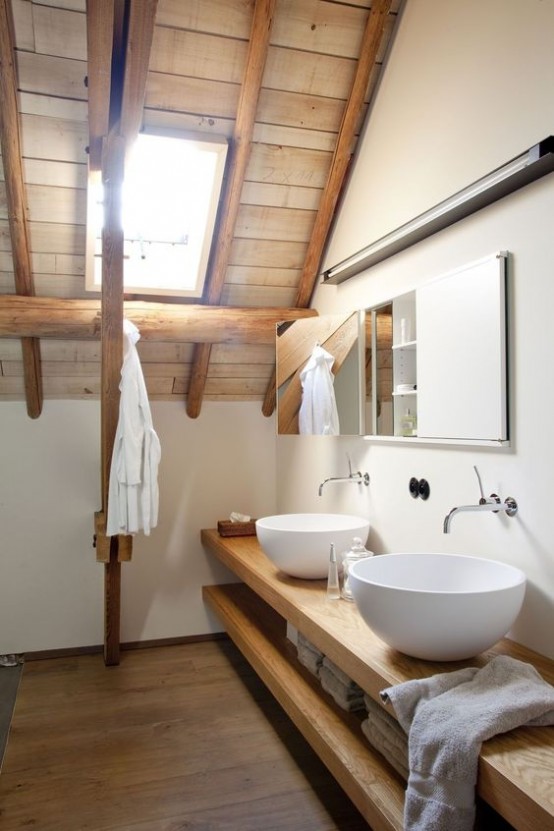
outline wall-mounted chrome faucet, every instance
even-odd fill
[[[328,483],[337,482],[347,482],[359,484],[369,485],[370,479],[368,472],[362,474],[361,471],[353,472],[350,458],[347,454],[349,469],[349,475],[342,477],[330,477],[324,480],[319,486],[318,495],[322,496],[324,486]]]
[[[478,504],[472,505],[466,505],[455,507],[446,515],[443,525],[443,533],[449,533],[452,520],[455,515],[462,512],[469,512],[488,511],[496,513],[501,512],[505,512],[507,516],[511,517],[517,515],[518,507],[516,500],[511,497],[507,497],[502,504],[500,497],[493,493],[488,499],[484,495],[481,479],[477,467],[473,466],[478,479],[481,497]]]

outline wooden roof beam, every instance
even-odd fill
[[[142,126],[145,93],[155,22],[158,0],[134,0],[130,4],[121,108],[120,134],[125,137],[128,147],[133,143]]]
[[[0,141],[3,163],[14,273],[15,290],[19,295],[34,296],[34,290],[28,229],[17,98],[17,77],[14,58],[14,40],[9,0],[0,0]],[[24,337],[21,341],[27,413],[32,418],[36,418],[41,414],[43,400],[40,352],[40,344],[37,339]]]
[[[363,37],[354,81],[344,112],[330,169],[316,217],[299,284],[296,301],[296,306],[307,307],[311,299],[324,249],[334,216],[338,200],[350,165],[358,121],[364,106],[364,100],[372,70],[374,66],[386,32],[386,22],[393,0],[373,0]]]
[[[87,73],[89,140],[89,167],[94,170],[100,170],[102,161],[102,142],[109,129],[110,101],[115,10],[114,0],[87,0]]]
[[[371,73],[386,33],[386,22],[392,6],[392,0],[374,0],[370,9],[361,45],[356,72],[350,94],[345,108],[331,165],[314,224],[297,292],[296,303],[297,307],[307,307],[311,300],[320,265],[340,194],[344,185],[350,164],[356,131]],[[276,398],[275,389],[275,372],[269,383],[262,407],[263,415],[270,416],[274,412]]]
[[[144,301],[126,301],[123,305],[124,315],[135,323],[140,330],[142,340],[176,342],[274,344],[275,326],[282,321],[317,316],[316,309],[241,307],[224,307],[163,303],[151,303]],[[0,295],[0,337],[19,337],[24,336],[66,339],[100,339],[102,322],[101,301],[94,299],[78,299],[39,297],[22,298],[16,295]]]
[[[205,301],[213,306],[220,302],[232,244],[246,169],[248,163],[258,101],[267,56],[276,0],[256,0],[252,23],[244,77],[239,99],[230,156],[225,192],[219,214],[220,222],[213,259],[204,294]],[[208,342],[196,346],[186,406],[188,415],[195,419],[200,412],[209,366],[211,346]]]

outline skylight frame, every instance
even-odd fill
[[[125,240],[124,279],[124,290],[125,294],[168,296],[196,299],[202,298],[225,171],[229,143],[225,137],[165,129],[147,129],[138,137],[185,142],[186,146],[210,158],[213,175],[204,199],[205,219],[201,231],[196,230],[193,243],[196,254],[192,270],[185,276],[185,263],[173,263],[171,279],[163,280],[164,267],[155,262],[165,248],[166,254],[174,254],[173,261],[184,260],[192,252],[192,248],[185,251],[183,242],[149,240],[147,235],[141,236],[142,242],[130,242],[127,232]],[[87,240],[85,281],[86,291],[101,291],[102,274],[101,237],[102,212],[101,208],[102,192],[101,173],[89,168],[87,203]],[[173,179],[168,179],[167,186],[173,197],[178,187]],[[142,269],[146,276],[137,281],[137,267],[142,268],[139,260],[143,260]],[[136,256],[137,249],[143,254],[146,245],[148,256]],[[189,203],[183,200],[182,207],[184,216]],[[183,267],[183,281],[179,279],[178,267]],[[193,205],[200,194],[196,189]],[[148,274],[149,259],[153,272]]]

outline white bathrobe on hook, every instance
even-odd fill
[[[339,421],[334,388],[334,377],[331,371],[334,360],[333,356],[317,344],[313,350],[311,356],[300,374],[302,389],[302,399],[299,414],[299,432],[303,434],[338,435],[340,431],[339,426]]]
[[[136,326],[128,320],[123,321],[124,342],[124,357],[121,373],[119,418],[114,445],[110,473],[108,501],[107,536],[120,534],[131,535],[142,530],[147,536],[157,524],[159,495],[157,477],[161,451],[159,439],[154,430],[145,382],[136,346],[140,334]]]

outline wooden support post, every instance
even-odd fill
[[[103,513],[107,515],[110,467],[119,414],[119,387],[123,354],[123,232],[121,212],[121,194],[123,181],[125,140],[114,130],[109,133],[104,143],[102,157],[105,214],[102,240],[101,359],[101,472]],[[109,559],[105,564],[105,605],[104,658],[106,665],[119,664],[121,562],[119,556],[119,537],[115,536],[110,538]],[[106,550],[102,543],[99,550]]]
[[[120,601],[121,587],[121,563],[119,559],[119,537],[115,536],[110,538],[110,550],[109,559],[104,568],[104,663],[108,666],[118,665],[120,658],[120,629],[121,605]]]

